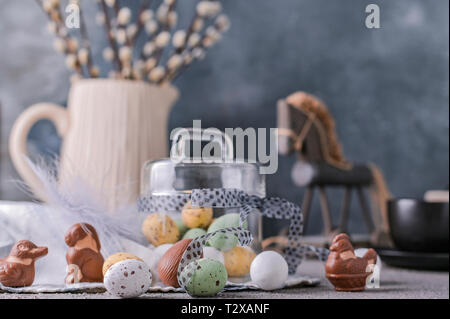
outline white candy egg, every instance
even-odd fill
[[[223,253],[217,249],[213,247],[204,246],[203,249],[203,257],[206,258],[213,259],[218,261],[225,265],[225,261]]]
[[[115,264],[109,268],[104,277],[104,283],[108,292],[117,297],[126,298],[130,298],[137,297],[146,292],[151,285],[152,279],[152,274],[150,268],[143,262],[138,260],[131,259],[127,260],[124,260]]]
[[[252,282],[259,286],[262,290],[272,290],[279,289],[283,287],[288,277],[288,267],[287,263],[283,257],[279,253],[272,251],[266,251],[257,255],[254,259],[251,265],[250,270],[250,274]]]
[[[354,250],[354,252],[356,257],[363,257],[366,253],[369,250],[366,248],[358,248]],[[377,256],[377,259],[376,266],[380,267],[380,270],[382,265],[382,261],[380,257],[381,256]]]

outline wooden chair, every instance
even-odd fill
[[[304,226],[306,231],[308,219],[315,190],[318,189],[325,236],[330,237],[339,232],[348,232],[348,225],[350,205],[352,193],[355,191],[358,198],[365,224],[369,233],[378,238],[380,233],[386,232],[385,219],[372,212],[366,199],[364,190],[376,184],[372,167],[368,164],[355,164],[348,161],[344,158],[334,128],[334,121],[322,102],[309,94],[300,92],[278,102],[277,114],[279,141],[279,153],[286,155],[297,153],[300,160],[295,164],[292,170],[292,177],[295,184],[300,187],[306,187],[302,207],[304,218]],[[338,226],[333,223],[328,202],[327,191],[328,187],[341,187],[345,188]]]

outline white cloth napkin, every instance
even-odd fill
[[[80,292],[95,292],[104,291],[104,285],[100,283],[81,283],[73,285],[65,285],[64,280],[67,266],[65,258],[67,247],[64,241],[64,235],[70,224],[62,225],[59,220],[56,224],[53,219],[58,213],[55,208],[45,205],[26,202],[12,202],[0,201],[0,258],[5,258],[16,241],[24,239],[29,240],[40,246],[47,246],[49,250],[48,255],[36,261],[36,275],[34,283],[31,287],[15,288],[4,287],[0,283],[0,290],[13,293],[57,293]],[[152,272],[156,273],[156,263],[152,261],[157,257],[153,246],[148,246],[120,236],[119,241],[122,250],[135,255],[144,260],[148,265],[152,265]],[[289,276],[284,287],[301,286],[317,286],[321,279],[298,275]],[[250,281],[239,283],[229,281],[224,290],[235,290],[260,289]],[[184,292],[181,288],[168,287],[160,282],[155,282],[148,292]],[[108,256],[102,249],[103,256]]]
[[[64,241],[64,236],[72,221],[67,221],[66,225],[60,221],[55,223],[54,218],[58,213],[55,208],[45,205],[26,202],[10,202],[0,201],[0,258],[5,258],[16,241],[25,239],[33,242],[39,246],[46,246],[49,250],[48,255],[36,261],[36,270],[35,285],[43,284],[58,285],[63,284],[66,272],[66,262],[65,258],[67,247]],[[152,259],[152,248],[124,237],[120,237],[118,240],[121,250],[138,256],[148,263]],[[106,253],[102,247],[102,254],[106,259],[111,252]]]

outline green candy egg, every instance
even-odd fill
[[[187,282],[186,289],[189,294],[193,296],[214,296],[223,289],[228,279],[228,275],[225,266],[220,262],[216,260],[208,258],[203,258],[187,265],[181,273],[181,277],[187,278]],[[188,276],[189,272],[191,275],[190,280]]]
[[[208,244],[213,247],[222,251],[227,251],[235,247],[238,243],[238,239],[236,236],[229,234],[215,234],[208,242]],[[230,213],[222,216],[218,218],[212,223],[208,229],[208,233],[210,233],[224,228],[235,227],[240,227],[240,215],[237,213]],[[247,224],[245,221],[243,228],[247,229]]]
[[[181,218],[176,218],[178,219],[174,219],[174,221],[179,231],[181,236],[182,236],[188,231],[188,227],[184,224]]]
[[[204,229],[198,228],[195,228],[188,230],[184,235],[182,239],[194,239],[207,233],[206,232]]]

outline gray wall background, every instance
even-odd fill
[[[421,197],[427,189],[448,187],[449,179],[449,4],[447,0],[340,0],[228,0],[222,2],[234,25],[221,43],[210,51],[205,61],[197,64],[175,83],[181,92],[181,98],[173,110],[169,124],[171,128],[192,125],[192,119],[201,119],[204,127],[276,127],[276,100],[298,90],[303,90],[317,95],[327,103],[337,122],[337,129],[347,157],[352,160],[375,162],[383,169],[392,192],[398,196]],[[43,101],[65,103],[70,84],[63,57],[53,51],[51,37],[46,30],[46,19],[34,2],[27,0],[0,0],[0,71],[1,137],[1,199],[20,200],[26,197],[9,182],[17,177],[7,155],[7,138],[13,122],[20,112],[29,105]],[[280,157],[278,174],[268,177],[268,194],[300,202],[304,191],[291,183],[290,171],[296,157]],[[42,123],[33,130],[30,140],[31,149],[57,150],[60,142],[53,127],[48,123]],[[381,9],[381,30],[367,29],[364,25],[366,4],[377,3]],[[97,28],[91,32],[97,56],[105,45],[103,30]],[[193,0],[180,1],[181,24],[191,16]],[[351,231],[361,231],[363,227],[358,208],[354,205],[352,211]],[[316,202],[309,231],[316,234],[322,228]],[[330,195],[333,214],[337,215],[340,206],[341,190],[333,190]],[[95,2],[83,0],[89,25],[93,25]],[[128,0],[129,5],[136,7],[137,0]]]

